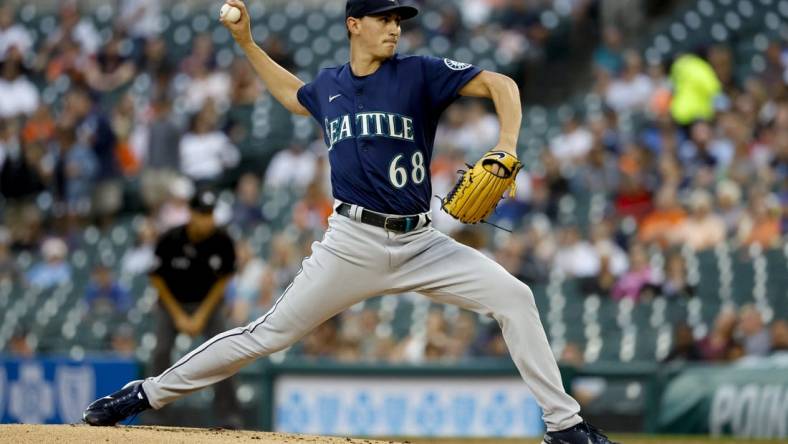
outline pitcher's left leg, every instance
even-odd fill
[[[397,282],[401,282],[436,301],[448,303],[491,316],[497,320],[502,329],[504,339],[515,363],[526,383],[542,409],[545,422],[549,431],[562,430],[581,422],[578,403],[564,391],[559,370],[540,320],[532,292],[529,287],[511,275],[501,266],[475,249],[461,244],[436,231],[424,235],[430,237],[429,242],[414,242],[414,250],[409,260],[405,261],[397,272]]]

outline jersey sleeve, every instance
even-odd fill
[[[221,262],[221,266],[217,272],[217,276],[226,276],[235,273],[237,269],[235,250],[232,239],[227,235],[223,234],[221,245],[219,252],[222,260]]]
[[[172,257],[172,248],[169,239],[169,233],[165,233],[157,242],[154,252],[154,261],[149,271],[149,275],[156,275],[166,280],[170,270],[170,261]]]
[[[445,59],[429,56],[425,56],[422,58],[425,75],[425,91],[434,109],[442,110],[458,98],[460,89],[481,72],[483,70],[471,64],[459,62],[449,59]]]
[[[316,120],[321,122],[321,117],[317,91],[317,87],[314,81],[303,85],[297,92],[297,98],[300,104],[305,107]]]

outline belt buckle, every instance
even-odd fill
[[[392,226],[390,229],[389,225],[389,221],[393,219],[394,219],[394,217],[388,216],[386,216],[383,227],[385,230],[399,233],[403,233],[399,230],[395,229]]]
[[[387,216],[384,222],[384,229],[398,233],[405,234],[412,231],[418,227],[418,221],[414,224],[411,217],[407,216],[391,217]],[[388,224],[390,219],[399,220],[404,220],[404,229],[389,228]]]

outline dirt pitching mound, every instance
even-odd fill
[[[36,425],[17,424],[13,425],[0,425],[0,443],[30,444],[37,443],[69,444],[84,443],[131,443],[135,444],[178,443],[212,444],[217,443],[286,444],[309,443],[345,444],[383,444],[394,443],[394,441],[376,441],[372,440],[285,434],[277,433],[215,429],[185,428],[140,426],[92,427],[85,425]]]

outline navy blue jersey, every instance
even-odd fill
[[[427,56],[395,56],[382,63],[378,70],[371,75],[360,77],[353,75],[349,64],[321,70],[314,81],[300,88],[297,95],[299,101],[323,127],[324,138],[329,150],[333,194],[336,199],[378,212],[403,215],[424,212],[430,209],[431,187],[429,169],[438,120],[445,108],[458,98],[458,91],[479,73],[480,69],[469,64]]]

